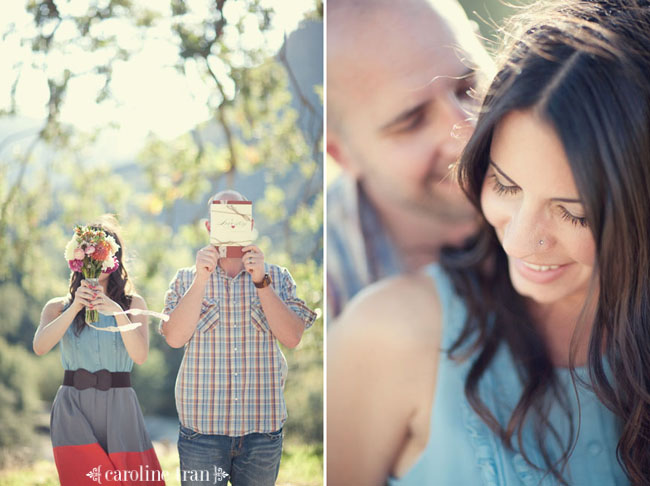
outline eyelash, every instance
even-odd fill
[[[491,176],[494,180],[493,189],[497,195],[501,196],[504,195],[513,195],[519,192],[520,188],[516,186],[507,186],[502,184],[497,178],[496,174],[492,174]],[[561,214],[562,219],[569,222],[575,226],[587,227],[587,222],[585,217],[577,217],[573,215],[568,211],[564,207],[560,206]]]
[[[400,131],[403,132],[408,132],[413,131],[417,129],[421,126],[425,119],[426,114],[421,111],[418,111],[411,117]]]
[[[519,187],[515,186],[507,186],[500,183],[495,173],[491,175],[494,181],[493,188],[497,195],[514,195],[519,191]]]
[[[562,219],[570,222],[575,226],[579,225],[586,228],[587,224],[586,218],[582,217],[577,217],[568,212],[564,207],[560,206]]]

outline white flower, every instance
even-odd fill
[[[76,236],[73,236],[73,237],[67,244],[65,248],[65,252],[64,253],[66,261],[74,260],[75,259],[74,255],[74,251],[78,246]]]
[[[106,271],[115,267],[118,263],[118,262],[117,258],[113,256],[106,259],[102,264],[102,271]]]
[[[108,269],[113,267],[115,264],[114,256],[113,258],[110,257],[103,261],[102,266],[102,271],[104,271]]]
[[[111,247],[111,255],[115,255],[119,249],[120,247],[115,240],[111,235],[106,235],[105,239],[109,244]]]

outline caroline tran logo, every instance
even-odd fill
[[[217,468],[215,465],[215,481],[219,481],[220,482],[226,479],[229,475],[229,474],[225,472],[222,468]]]
[[[99,466],[94,468],[89,472],[85,475],[88,477],[94,482],[99,482],[97,483],[101,484],[101,466]]]
[[[156,469],[149,469],[149,465],[143,466],[135,470],[119,470],[107,469],[102,475],[101,464],[86,474],[92,481],[102,485],[102,479],[109,483],[112,482],[150,482],[165,481],[167,472]],[[209,470],[183,470],[177,469],[178,478],[184,481],[198,481],[211,482],[215,485],[227,480],[229,474],[220,467],[214,465],[214,477],[212,478]]]

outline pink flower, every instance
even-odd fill
[[[85,251],[86,254],[89,255],[95,252],[95,247],[91,245],[87,247]]]
[[[76,248],[74,251],[74,258],[77,260],[83,260],[85,254],[83,249],[79,248]]]
[[[81,271],[83,267],[83,262],[84,261],[75,259],[76,260],[70,260],[68,261],[70,269],[75,272],[81,272]]]

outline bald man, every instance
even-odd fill
[[[327,5],[327,71],[328,153],[342,169],[342,174],[328,191],[328,252],[327,256],[328,322],[339,313],[350,299],[365,286],[382,278],[418,268],[437,259],[441,246],[459,244],[476,229],[475,213],[449,174],[449,167],[456,161],[471,130],[470,109],[475,102],[471,93],[479,80],[479,74],[491,71],[491,61],[476,37],[474,27],[455,0],[328,0]]]
[[[220,257],[216,246],[208,245],[197,252],[195,267],[178,270],[165,297],[165,314],[171,316],[167,322],[162,322],[159,330],[170,346],[186,348],[176,382],[175,395],[180,424],[178,447],[180,459],[181,485],[187,486],[229,483],[235,486],[272,486],[277,478],[282,452],[282,430],[287,414],[283,391],[287,373],[287,364],[277,342],[291,348],[298,345],[304,330],[312,325],[316,316],[296,294],[296,285],[287,269],[267,263],[261,250],[253,244],[243,248],[244,256],[239,258]],[[214,194],[207,203],[210,207],[214,201],[246,201],[245,197],[236,191],[228,190]],[[210,224],[206,221],[206,229],[210,232]]]

